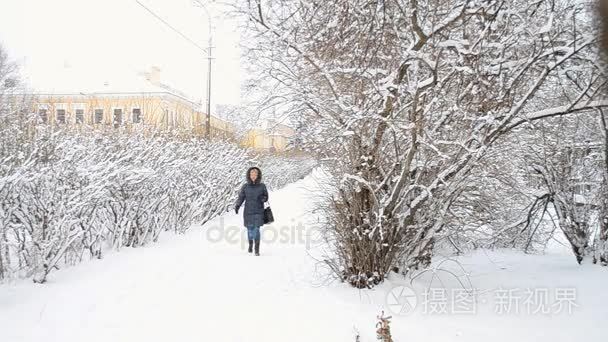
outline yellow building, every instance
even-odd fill
[[[35,110],[42,123],[73,128],[86,125],[98,128],[108,128],[132,130],[139,129],[146,131],[173,130],[192,133],[198,135],[205,135],[207,122],[206,114],[200,110],[201,105],[188,99],[186,95],[160,82],[160,69],[154,67],[148,72],[140,74],[138,78],[131,82],[123,80],[112,84],[105,82],[100,86],[86,87],[86,90],[68,91],[62,90],[39,94],[35,94]],[[212,137],[220,137],[230,139],[234,138],[235,129],[233,125],[212,115],[210,119]],[[72,86],[79,88],[77,81]]]
[[[248,130],[243,141],[243,145],[249,147],[259,150],[277,151],[280,152],[285,151],[288,147],[289,141],[295,134],[295,130],[289,126],[270,120],[269,120],[262,123],[262,128],[257,128]]]

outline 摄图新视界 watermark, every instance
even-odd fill
[[[576,288],[569,287],[551,288],[546,287],[528,288],[500,288],[481,291],[476,289],[432,287],[417,291],[412,286],[400,285],[392,288],[386,293],[385,302],[388,309],[395,315],[406,315],[418,311],[423,314],[433,314],[437,315],[446,314],[476,314],[480,304],[490,308],[496,315],[538,315],[572,314],[579,305],[576,300],[577,296]]]

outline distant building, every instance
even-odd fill
[[[290,139],[295,135],[295,130],[288,126],[269,119],[268,121],[263,122],[262,127],[248,130],[242,143],[245,146],[260,150],[264,150],[272,152],[281,152],[287,150]]]
[[[177,130],[191,132],[197,135],[206,135],[206,114],[200,110],[201,104],[192,101],[184,94],[160,81],[160,68],[153,67],[148,71],[133,78],[124,77],[118,82],[101,82],[90,85],[81,85],[79,81],[73,82],[67,88],[35,94],[34,110],[39,116],[41,123],[58,126],[75,127],[86,125],[100,128],[158,130]],[[210,117],[212,137],[234,138],[235,129],[232,124],[214,116]]]

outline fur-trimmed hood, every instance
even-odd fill
[[[254,184],[252,181],[250,177],[250,174],[251,170],[255,169],[258,171],[258,175],[256,179],[255,184],[257,184],[261,183],[262,179],[262,174],[261,170],[257,167],[249,167],[246,173],[246,180],[248,184]]]

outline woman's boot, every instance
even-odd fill
[[[259,252],[260,240],[258,239],[256,240],[255,241],[255,255],[258,256],[259,256]]]
[[[249,245],[248,248],[248,253],[252,253],[253,249],[253,240],[248,240]]]

